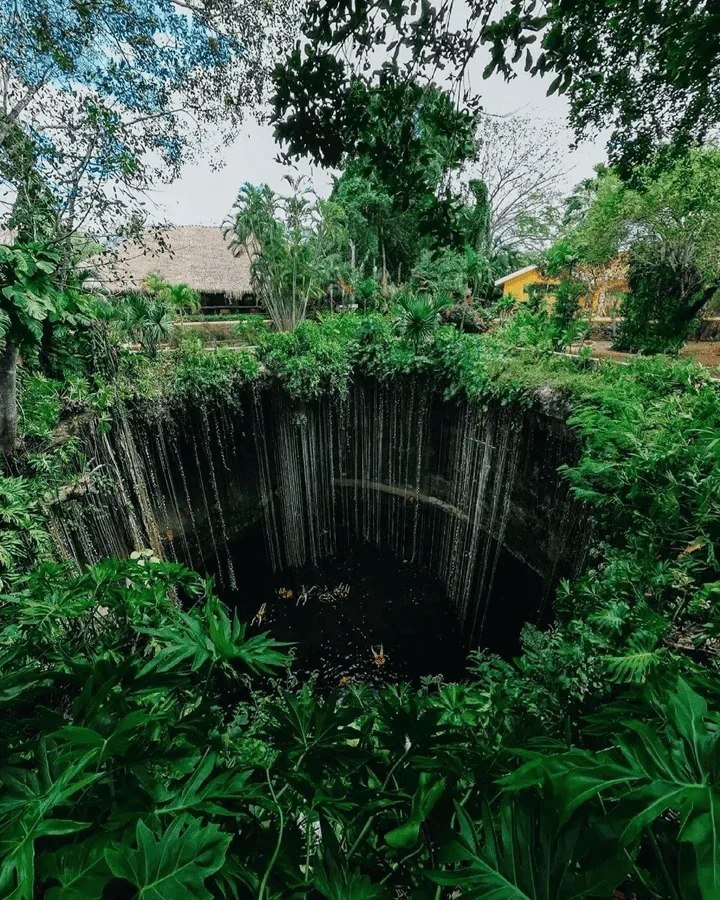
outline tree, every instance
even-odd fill
[[[681,156],[688,148],[702,142],[720,121],[720,46],[717,40],[717,9],[705,0],[623,0],[614,4],[599,0],[573,4],[552,0],[539,9],[532,0],[514,0],[507,11],[483,30],[482,41],[491,45],[492,60],[485,74],[498,70],[510,78],[520,58],[533,74],[554,76],[547,93],[566,93],[570,103],[570,121],[579,139],[603,128],[613,129],[608,144],[609,157],[624,178],[663,149],[663,158]],[[531,49],[541,31],[538,53]]]
[[[267,70],[265,51],[268,34],[282,22],[284,3],[271,6],[260,0],[240,5],[234,0],[204,0],[191,4],[154,0],[32,0],[17,0],[0,8],[0,183],[12,197],[5,225],[15,230],[18,244],[3,266],[3,309],[13,325],[3,328],[3,375],[0,387],[0,431],[6,451],[14,445],[15,416],[12,411],[18,341],[26,343],[22,322],[32,320],[32,333],[62,313],[51,304],[66,296],[77,257],[76,236],[82,231],[115,232],[124,220],[132,222],[139,236],[142,231],[144,189],[175,176],[196,147],[194,136],[211,123],[220,127],[221,136],[231,134],[248,103],[258,98]],[[39,279],[38,271],[45,280],[42,304],[36,298],[29,314],[23,278]]]
[[[677,349],[682,345],[692,321],[720,287],[720,148],[709,147],[693,150],[669,168],[658,173],[652,165],[636,175],[637,188],[630,188],[611,170],[601,169],[595,181],[583,184],[570,200],[567,233],[548,251],[549,272],[556,274],[571,272],[577,275],[580,268],[591,274],[594,267],[602,268],[621,253],[628,253],[630,292],[621,306],[625,321],[620,333],[618,346],[652,352]]]
[[[720,49],[714,4],[700,0],[589,0],[580,4],[560,0],[512,0],[506,5],[493,0],[471,0],[459,29],[452,18],[453,4],[428,7],[414,3],[400,8],[379,0],[360,5],[324,0],[313,0],[306,8],[303,30],[306,40],[276,70],[276,108],[280,119],[289,124],[294,99],[299,100],[292,150],[332,155],[338,139],[330,123],[342,131],[353,119],[352,91],[355,81],[404,80],[441,67],[460,87],[469,63],[482,45],[489,47],[491,57],[484,76],[498,72],[511,79],[520,65],[533,74],[551,76],[548,93],[566,93],[570,102],[570,121],[579,139],[602,128],[612,128],[608,146],[610,157],[624,178],[667,143],[671,156],[704,139],[720,121]],[[372,62],[384,43],[389,61],[379,69]]]
[[[237,254],[246,253],[251,261],[252,277],[258,288],[259,297],[279,331],[292,331],[305,316],[310,300],[321,296],[327,285],[338,279],[334,269],[339,264],[337,246],[346,243],[343,218],[337,205],[317,200],[305,179],[284,176],[292,191],[287,195],[277,195],[266,185],[257,187],[247,184],[242,186],[233,209],[237,210],[227,232],[232,232],[231,249]]]
[[[185,283],[172,284],[163,279],[158,273],[152,273],[143,280],[142,291],[170,309],[179,313],[188,308],[191,312],[196,313],[200,310],[200,294]]]
[[[14,208],[9,220],[23,236],[65,238],[82,228],[115,225],[132,211],[143,212],[137,192],[176,175],[197,145],[195,139],[209,123],[219,128],[222,135],[232,135],[247,105],[259,99],[267,72],[266,43],[282,22],[285,6],[255,2],[239,4],[234,0],[199,0],[198,4],[171,3],[166,0],[128,0],[120,6],[112,0],[17,0],[0,8],[0,77],[3,87],[0,109],[0,179],[14,190]],[[40,193],[45,200],[41,214],[38,201]]]
[[[666,244],[660,238],[639,242],[631,248],[628,275],[629,294],[621,306],[624,316],[614,347],[619,350],[653,352],[676,352],[682,347],[692,328],[695,318],[711,299],[720,286],[720,274],[708,283],[704,279],[696,258],[695,248],[689,243]]]
[[[404,223],[399,216],[393,216],[393,199],[380,182],[376,173],[365,174],[350,164],[333,186],[332,200],[341,206],[345,214],[348,228],[349,256],[351,268],[367,274],[377,271],[385,248],[389,245],[394,248],[401,244]]]
[[[488,226],[489,247],[515,248],[526,251],[542,250],[552,238],[560,204],[560,183],[566,174],[556,128],[550,124],[538,125],[529,120],[516,117],[507,120],[481,114],[476,134],[477,153],[462,175],[470,179],[468,189],[472,192],[473,178],[486,184],[489,219]]]
[[[350,241],[355,247],[355,262],[365,266],[365,275],[376,269],[383,271],[383,281],[408,277],[414,261],[423,248],[434,248],[450,243],[463,247],[456,220],[460,199],[451,188],[450,174],[475,153],[475,118],[471,111],[457,108],[451,96],[433,85],[426,86],[412,81],[400,84],[390,82],[368,89],[359,80],[352,84],[353,116],[327,153],[320,140],[313,145],[317,160],[343,168],[343,173],[334,186],[332,198],[346,209]],[[302,152],[308,112],[303,106],[303,98],[293,95],[287,98],[294,111],[286,121],[277,123],[276,135],[288,143],[287,157]]]

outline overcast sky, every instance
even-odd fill
[[[281,188],[281,179],[288,169],[274,161],[278,150],[273,138],[271,126],[260,124],[249,115],[246,122],[234,143],[221,153],[219,170],[207,159],[188,167],[178,181],[152,193],[156,205],[155,218],[177,225],[190,224],[220,225],[224,221],[233,203],[239,187],[244,182],[267,183],[276,190]],[[506,116],[516,115],[557,125],[558,144],[566,150],[568,188],[592,173],[593,166],[605,159],[604,139],[586,143],[575,151],[569,149],[570,134],[565,129],[567,105],[563,97],[546,97],[547,80],[531,77],[523,73],[510,83],[498,76],[484,81],[480,75],[483,62],[477,59],[472,76],[472,87],[481,94],[484,109],[489,113]],[[318,168],[312,168],[304,161],[297,166],[299,171],[310,176],[316,191],[322,196],[328,195],[332,182],[332,172]]]

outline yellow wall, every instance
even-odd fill
[[[627,266],[623,259],[616,259],[606,266],[595,269],[584,267],[576,274],[588,284],[591,301],[591,311],[601,316],[617,314],[617,301],[620,295],[628,291],[626,276]],[[558,279],[544,278],[537,269],[517,276],[503,283],[503,296],[512,294],[519,302],[527,302],[529,298],[526,288],[533,284],[558,284]],[[549,293],[546,298],[552,304],[555,298]],[[585,307],[586,298],[580,298],[579,305]]]
[[[527,285],[538,284],[557,284],[556,280],[542,278],[538,270],[534,270],[517,276],[507,281],[503,285],[503,296],[511,294],[519,301],[527,301],[530,297],[526,291]],[[554,297],[548,294],[548,300],[554,301]]]

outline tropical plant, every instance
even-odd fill
[[[200,295],[188,285],[183,283],[171,284],[165,280],[157,273],[152,273],[143,279],[142,290],[154,299],[179,313],[188,310],[192,313],[200,312]]]
[[[212,594],[212,585],[177,564],[162,563],[142,550],[131,561],[105,560],[77,577],[64,566],[41,566],[0,607],[0,702],[6,721],[0,740],[5,765],[0,793],[0,883],[4,894],[29,899],[40,891],[92,899],[109,891],[136,897],[194,896],[367,898],[403,894],[434,898],[437,884],[461,889],[464,896],[522,898],[606,898],[615,887],[657,900],[670,896],[712,898],[720,881],[713,838],[716,795],[717,716],[687,683],[647,685],[640,693],[619,699],[579,733],[580,747],[560,742],[525,751],[504,749],[503,709],[515,677],[508,663],[477,669],[479,679],[465,685],[397,686],[374,692],[359,685],[319,698],[308,684],[290,691],[262,679],[288,665],[284,649],[267,634],[249,633]],[[521,704],[534,699],[517,684]]]
[[[503,781],[510,790],[524,789],[533,784],[550,791],[563,811],[562,819],[569,823],[595,806],[595,816],[601,816],[618,849],[624,850],[631,859],[637,852],[638,843],[643,839],[654,856],[653,885],[645,885],[651,896],[700,898],[710,900],[720,889],[720,860],[715,852],[717,830],[720,825],[720,787],[715,762],[720,736],[715,715],[709,713],[707,701],[680,678],[675,689],[651,699],[657,715],[644,720],[628,719],[620,726],[609,718],[606,727],[614,739],[608,749],[599,752],[575,749],[529,762]],[[683,844],[692,846],[692,852],[683,852]]]
[[[580,336],[582,336],[584,329],[579,327],[580,301],[587,290],[586,285],[581,281],[564,276],[553,290],[555,300],[552,311],[552,322],[556,332],[555,345],[557,349],[564,349]]]
[[[234,207],[237,211],[227,231],[234,232],[231,247],[236,254],[246,253],[251,261],[252,276],[257,287],[260,300],[279,331],[293,330],[305,316],[310,301],[323,295],[326,286],[337,281],[337,246],[344,244],[342,216],[335,205],[318,201],[304,179],[284,176],[292,192],[286,196],[277,196],[265,185],[259,188],[247,184],[242,186]]]
[[[9,453],[14,450],[17,432],[17,413],[16,384],[18,355],[21,350],[25,354],[36,355],[43,335],[43,325],[60,307],[61,293],[54,278],[59,257],[55,252],[40,244],[12,245],[0,245],[0,452]]]
[[[697,261],[697,253],[694,246],[686,244],[668,246],[659,240],[638,242],[631,250],[628,271],[628,293],[621,305],[623,319],[613,347],[621,350],[654,353],[664,352],[677,353],[685,342],[696,323],[696,318],[720,288],[720,271],[714,281],[706,282]]]
[[[119,301],[102,307],[108,321],[116,326],[116,336],[122,340],[122,336],[139,343],[144,352],[151,357],[156,356],[158,344],[169,337],[174,321],[174,308],[170,308],[159,293],[157,297],[147,293],[134,292],[126,295]]]
[[[431,341],[441,322],[442,312],[452,306],[453,300],[447,295],[431,295],[427,293],[417,293],[399,292],[394,299],[397,306],[396,320],[398,331],[404,340],[412,346],[415,352],[419,352],[420,348]]]

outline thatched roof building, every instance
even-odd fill
[[[229,248],[230,238],[226,239],[221,228],[205,226],[182,226],[163,232],[160,243],[149,231],[143,244],[130,241],[120,246],[114,255],[116,259],[109,259],[97,268],[97,280],[108,290],[115,293],[140,289],[144,278],[155,272],[172,284],[184,283],[200,293],[203,308],[234,306],[243,301],[245,305],[254,305],[255,301],[250,269],[250,262],[246,253],[235,256]]]

